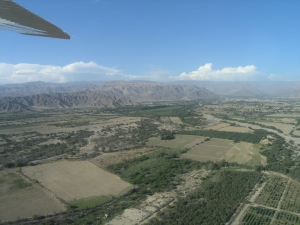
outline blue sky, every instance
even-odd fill
[[[19,4],[63,29],[71,35],[71,40],[65,40],[21,35],[17,33],[0,30],[0,83],[19,83],[39,80],[53,82],[61,82],[85,80],[116,80],[141,79],[157,81],[192,80],[232,81],[251,80],[300,80],[300,0],[244,0],[228,1],[218,0],[188,0],[70,0],[53,1],[47,0],[14,0]]]

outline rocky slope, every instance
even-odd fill
[[[122,97],[110,95],[106,95],[98,93],[87,91],[81,91],[83,92],[67,93],[43,94],[29,96],[19,97],[8,97],[0,98],[0,112],[11,112],[18,111],[18,112],[34,110],[40,108],[63,108],[86,107],[114,107],[133,104],[127,97]]]
[[[204,88],[193,85],[165,84],[152,82],[131,82],[117,81],[101,85],[90,88],[91,90],[107,94],[129,97],[131,99],[135,101],[157,101],[164,100],[162,101],[175,100],[189,100],[198,99],[211,98],[216,96],[213,92],[209,91]]]
[[[26,94],[37,91],[44,91],[47,93],[15,97],[4,97],[0,98],[0,112],[27,111],[42,108],[61,108],[84,107],[115,107],[125,105],[132,104],[131,100],[136,101],[164,101],[189,100],[209,98],[217,96],[204,88],[193,85],[180,85],[164,84],[152,82],[141,82],[135,81],[133,82],[117,81],[104,84],[96,85],[92,83],[75,85],[74,83],[63,86],[54,83],[52,88],[49,87],[49,83],[41,83],[40,88],[38,82],[18,86],[15,92],[10,92],[10,94],[26,95]],[[50,93],[55,90],[59,92],[68,90],[69,91],[83,88],[83,90],[70,93]],[[29,89],[23,93],[20,89],[27,87]],[[35,88],[32,90],[29,88],[32,84]],[[62,89],[57,89],[59,85]],[[11,91],[14,89],[11,86]]]
[[[0,97],[14,97],[27,96],[41,94],[63,93],[68,93],[75,92],[83,90],[87,90],[88,88],[97,84],[100,84],[100,82],[97,83],[93,82],[80,82],[58,83],[36,82],[27,82],[29,83],[17,84],[12,84],[0,85]]]

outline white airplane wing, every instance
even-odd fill
[[[58,27],[35,14],[29,11],[11,0],[0,0],[0,29],[7,30],[20,33],[20,34],[29,35],[48,37],[66,39],[70,39],[70,35],[65,32]]]

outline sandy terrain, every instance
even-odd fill
[[[41,184],[57,196],[67,202],[76,199],[105,195],[118,195],[123,191],[131,187],[131,184],[127,183],[117,176],[105,171],[93,164],[87,161],[62,161],[30,167],[23,167],[22,171],[24,174],[32,179],[36,179]]]

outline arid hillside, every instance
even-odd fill
[[[103,93],[121,96],[125,96],[130,98],[135,101],[174,100],[187,100],[200,99],[211,98],[217,96],[212,92],[207,90],[207,89],[193,85],[186,85],[176,84],[178,85],[170,84],[166,84],[151,82],[131,82],[118,81],[96,86],[91,88],[91,90],[96,91]]]
[[[103,107],[101,108],[121,106],[125,105],[132,104],[131,100],[125,97],[120,97],[112,95],[106,95],[98,93],[87,91],[81,91],[83,92],[67,93],[43,94],[29,96],[19,97],[10,97],[0,98],[0,111],[4,112],[21,111],[28,111],[33,110],[37,108],[62,108],[85,107]]]

